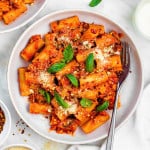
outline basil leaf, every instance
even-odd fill
[[[40,89],[39,92],[40,94],[44,96],[44,97],[47,101],[47,103],[50,103],[51,100],[50,95],[48,92],[42,89]]]
[[[94,61],[94,57],[93,53],[90,53],[86,59],[86,71],[91,72],[93,71],[95,66]]]
[[[74,53],[73,49],[70,43],[65,49],[63,52],[64,59],[67,64],[69,62],[73,59]]]
[[[63,107],[64,108],[68,108],[69,106],[67,102],[65,102],[65,100],[61,98],[61,97],[55,90],[54,92],[54,96],[59,105]]]
[[[76,87],[78,87],[78,80],[75,76],[71,74],[67,74],[66,76],[70,81],[72,84],[73,85]]]
[[[94,7],[98,5],[102,0],[91,0],[91,2],[89,4],[90,7]]]
[[[103,111],[107,109],[109,105],[109,101],[104,101],[106,102],[102,102],[104,103],[102,104],[97,107],[97,111]]]
[[[59,71],[64,68],[66,64],[63,62],[60,62],[56,63],[49,67],[47,71],[50,73],[55,73]]]
[[[81,106],[87,108],[85,107],[90,107],[92,105],[92,101],[86,98],[82,98],[80,101],[80,104]]]

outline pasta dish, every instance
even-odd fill
[[[120,57],[122,49],[121,40],[122,34],[113,31],[106,32],[104,26],[92,23],[81,22],[77,16],[73,16],[68,18],[67,18],[50,23],[50,31],[43,36],[38,34],[31,37],[23,50],[21,50],[20,55],[25,61],[29,62],[29,66],[18,68],[18,76],[20,92],[21,96],[28,96],[29,105],[28,110],[31,114],[41,114],[45,116],[49,119],[50,129],[62,134],[69,134],[73,135],[78,127],[82,129],[84,133],[90,133],[108,121],[110,117],[108,111],[109,110],[113,109],[114,101],[119,75],[122,71],[122,66]],[[120,101],[117,106],[120,107]]]
[[[0,3],[0,20],[2,20],[6,25],[7,23],[7,25],[11,23],[15,20],[22,14],[27,11],[28,7],[27,9],[27,5],[34,3],[34,0],[1,0]]]

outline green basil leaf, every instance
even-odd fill
[[[102,111],[106,110],[109,106],[109,101],[104,101],[106,102],[102,102],[104,103],[102,104],[97,107],[97,111]]]
[[[55,73],[59,71],[64,68],[66,64],[63,62],[60,62],[56,63],[49,67],[47,71],[50,73]]]
[[[45,94],[45,97],[47,101],[47,103],[50,103],[51,100],[50,95],[47,91]]]
[[[45,90],[41,89],[40,88],[39,93],[44,96],[45,94]]]
[[[95,66],[94,61],[94,57],[93,53],[90,53],[86,59],[86,71],[91,72],[93,71]]]
[[[75,76],[71,74],[67,74],[66,76],[70,81],[72,84],[73,85],[76,87],[78,87],[78,80]]]
[[[82,98],[80,101],[80,104],[81,106],[87,108],[85,107],[90,107],[92,105],[92,101],[86,98]]]
[[[98,5],[102,0],[91,0],[91,2],[89,4],[90,7],[94,7]]]
[[[72,47],[70,43],[65,49],[63,52],[63,55],[66,63],[70,62],[73,58],[74,54],[73,48]]]
[[[43,95],[47,102],[48,103],[50,103],[51,99],[50,94],[46,91],[42,89],[40,89],[39,92],[42,96]]]
[[[65,100],[61,98],[61,97],[55,90],[54,92],[54,96],[59,105],[63,107],[64,108],[68,108],[69,106],[67,102],[65,102]]]

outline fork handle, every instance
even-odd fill
[[[116,117],[116,113],[118,101],[118,98],[120,89],[120,85],[118,83],[117,87],[117,91],[115,97],[115,101],[113,110],[111,120],[110,126],[108,134],[108,136],[106,144],[106,150],[113,150],[113,145],[114,135],[115,129]]]

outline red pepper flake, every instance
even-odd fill
[[[0,134],[3,130],[3,129],[5,122],[5,116],[3,111],[1,107],[0,108]]]

